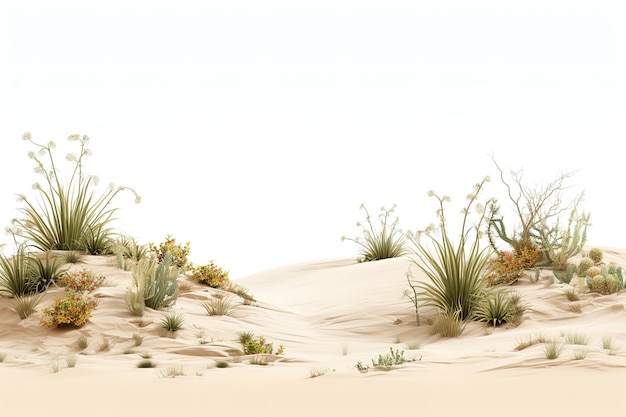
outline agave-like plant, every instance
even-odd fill
[[[32,200],[25,195],[19,194],[20,199],[26,205],[20,210],[24,217],[13,219],[13,231],[15,235],[26,239],[30,245],[42,251],[55,250],[78,250],[98,254],[106,249],[112,230],[109,225],[117,208],[111,207],[112,200],[122,191],[129,190],[134,194],[136,203],[140,202],[140,198],[133,188],[112,185],[100,195],[96,194],[97,177],[84,174],[83,169],[84,158],[92,154],[86,146],[89,142],[88,136],[72,135],[67,140],[78,142],[79,152],[68,154],[66,159],[75,164],[67,184],[59,177],[59,170],[52,150],[57,146],[52,142],[41,144],[34,142],[30,134],[25,132],[23,139],[34,145],[37,150],[28,154],[36,163],[35,172],[43,176],[45,180],[44,185],[36,183],[32,186],[39,194],[39,198]]]
[[[435,226],[430,226],[423,232],[416,235],[409,235],[414,247],[413,252],[417,257],[412,260],[426,275],[431,281],[416,283],[422,290],[421,296],[427,304],[437,306],[444,314],[458,314],[459,319],[464,320],[471,318],[475,309],[485,296],[485,273],[490,253],[489,246],[481,247],[481,242],[483,233],[482,228],[488,220],[484,210],[486,206],[477,202],[477,197],[490,177],[486,177],[474,186],[474,192],[467,197],[469,201],[463,212],[463,219],[459,242],[455,245],[450,237],[450,233],[447,228],[443,205],[450,200],[448,196],[440,196],[430,190],[429,196],[434,197],[438,200],[439,206],[437,213],[439,220],[439,240],[435,234]],[[478,216],[478,221],[470,226],[468,224],[468,217],[471,212],[472,206],[475,206]],[[422,239],[424,234],[432,245],[432,249]]]

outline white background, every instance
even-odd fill
[[[376,215],[379,207],[397,203],[401,227],[416,230],[435,222],[435,201],[425,195],[431,189],[453,197],[453,218],[473,184],[487,174],[493,178],[484,195],[497,197],[508,207],[491,155],[507,169],[523,169],[530,185],[555,178],[561,171],[578,170],[570,183],[573,193],[587,190],[583,208],[591,212],[590,244],[625,247],[622,141],[626,132],[626,14],[621,1],[437,1],[334,1],[102,1],[14,1],[0,6],[0,225],[6,225],[19,213],[15,193],[28,193],[37,176],[26,154],[32,148],[20,138],[28,130],[38,142],[56,141],[60,160],[72,149],[66,137],[74,133],[90,135],[93,155],[85,168],[100,177],[102,187],[112,182],[137,188],[144,201],[135,206],[131,194],[120,195],[117,228],[146,242],[159,242],[170,232],[179,242],[191,241],[191,259],[198,264],[214,260],[236,277],[293,262],[356,256],[356,246],[339,238],[360,235],[355,221],[363,220],[362,202]],[[1,235],[0,242],[10,243],[10,236]]]

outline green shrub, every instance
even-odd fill
[[[65,259],[60,257],[51,258],[51,253],[48,251],[43,254],[43,259],[35,254],[30,254],[28,257],[30,271],[32,278],[37,284],[38,288],[42,291],[46,289],[60,279],[67,270],[64,266],[66,263]]]
[[[52,328],[63,327],[81,327],[87,322],[98,303],[93,297],[79,293],[68,293],[63,297],[56,298],[53,304],[43,310],[43,315],[41,319],[41,324],[46,327]]]
[[[217,288],[221,287],[229,281],[228,272],[223,270],[215,264],[212,259],[208,264],[200,266],[194,266],[192,269],[192,278],[200,283],[207,285],[213,288]]]
[[[360,208],[365,210],[367,226],[361,223],[357,223],[357,226],[362,228],[363,237],[351,238],[342,237],[342,240],[350,240],[358,245],[360,253],[359,262],[364,262],[399,257],[408,254],[407,245],[407,240],[398,228],[399,218],[390,223],[390,217],[396,208],[396,204],[390,209],[381,206],[381,212],[378,217],[381,226],[378,230],[372,223],[369,212],[363,203]]]
[[[42,251],[55,250],[85,250],[92,254],[102,253],[106,249],[112,230],[109,226],[117,209],[110,206],[113,200],[121,191],[128,190],[135,194],[137,204],[141,200],[134,190],[123,186],[118,187],[112,186],[98,196],[96,193],[97,177],[84,174],[84,158],[92,154],[86,146],[90,139],[86,136],[72,135],[68,139],[79,143],[79,152],[67,155],[67,160],[74,164],[68,183],[63,182],[59,175],[61,170],[54,158],[53,151],[55,147],[54,141],[43,145],[34,142],[30,134],[26,133],[22,138],[35,146],[37,152],[30,152],[29,157],[35,161],[35,171],[44,177],[44,185],[37,183],[32,187],[39,193],[39,198],[32,202],[26,195],[20,195],[20,199],[26,206],[20,210],[24,217],[13,220],[13,233],[23,238],[33,246]]]
[[[468,196],[469,201],[463,212],[463,220],[458,245],[454,245],[450,237],[445,217],[444,203],[449,202],[449,197],[445,196],[441,197],[430,191],[429,195],[436,198],[439,204],[438,210],[440,239],[435,238],[434,227],[430,226],[424,233],[434,248],[433,252],[426,243],[421,242],[421,234],[411,238],[415,248],[414,253],[418,257],[412,260],[426,275],[431,282],[417,283],[423,291],[421,296],[427,304],[434,305],[445,313],[458,314],[460,321],[472,317],[475,309],[481,302],[484,297],[484,289],[486,281],[485,272],[489,259],[489,247],[481,248],[482,228],[486,219],[484,206],[477,202],[478,196],[489,179],[487,176],[483,181],[474,186],[474,192]],[[478,221],[469,226],[468,219],[474,204],[478,215]]]
[[[167,253],[170,253],[171,257],[171,265],[186,271],[190,264],[188,257],[190,250],[190,243],[186,241],[185,245],[177,244],[175,238],[168,234],[163,242],[159,243],[158,247],[152,243],[149,243],[149,251],[155,255],[158,262],[164,262]]]
[[[250,331],[244,332],[238,332],[238,339],[243,348],[244,354],[274,354],[279,355],[284,353],[284,349],[283,345],[280,345],[275,353],[274,350],[273,343],[267,343],[266,339],[262,335],[255,339],[254,333]]]

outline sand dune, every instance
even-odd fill
[[[518,326],[493,327],[471,322],[459,338],[443,338],[431,334],[428,318],[432,311],[425,307],[420,311],[424,324],[417,328],[413,307],[403,293],[407,288],[406,273],[412,262],[407,257],[361,264],[351,259],[335,259],[298,263],[260,272],[238,280],[259,300],[248,306],[235,296],[233,316],[208,316],[200,303],[221,292],[188,280],[192,289],[181,294],[172,310],[185,315],[185,328],[174,338],[161,337],[159,322],[164,313],[148,309],[142,319],[132,315],[125,306],[125,294],[133,275],[116,267],[112,258],[89,256],[73,268],[86,268],[107,276],[110,284],[95,291],[100,303],[87,324],[79,329],[46,329],[39,324],[40,312],[21,321],[5,297],[0,299],[0,352],[6,356],[0,367],[0,390],[4,409],[15,410],[24,415],[112,415],[148,414],[153,415],[204,415],[217,412],[233,415],[282,416],[387,415],[410,412],[425,415],[448,415],[453,412],[468,415],[526,415],[530,412],[554,412],[583,415],[601,410],[618,410],[626,375],[626,291],[613,295],[581,294],[581,312],[572,311],[563,284],[546,285],[550,273],[544,270],[538,283],[526,277],[511,287],[520,293],[528,306],[524,321]],[[236,340],[238,331],[251,331],[287,348],[284,355],[267,357],[268,365],[254,365]],[[412,361],[388,372],[374,369],[363,375],[353,367],[358,361],[365,363],[391,348],[403,350]],[[559,359],[546,359],[542,342],[517,351],[519,343],[540,336],[561,341],[565,345]],[[565,342],[569,334],[583,334],[589,339],[584,360],[574,360],[576,346]],[[605,247],[605,261],[626,265],[626,250]],[[149,352],[158,366],[149,370],[136,368],[142,352]],[[39,308],[48,305],[64,290],[56,287],[47,292]],[[186,375],[165,379],[162,373],[170,367],[179,367]],[[75,343],[80,335],[90,338],[90,345],[80,352]],[[63,367],[68,354],[79,354],[75,368]],[[227,360],[231,366],[223,370],[213,367],[217,360]],[[602,348],[603,339],[611,336],[612,351]],[[134,334],[144,337],[141,346],[135,346]],[[62,366],[57,373],[50,369],[55,360]],[[108,340],[111,350],[101,350],[102,341]],[[415,278],[424,279],[413,266]],[[311,379],[311,373],[324,374]]]

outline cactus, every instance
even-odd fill
[[[566,268],[564,270],[562,269],[555,269],[554,268],[553,273],[557,280],[562,283],[569,284],[571,281],[577,268],[576,265],[572,264],[568,264]]]
[[[598,275],[592,278],[591,279],[591,291],[594,292],[604,295],[608,294],[607,278],[601,275]]]
[[[578,264],[576,274],[579,276],[585,276],[589,268],[590,268],[594,265],[593,260],[587,257],[582,257],[584,258],[581,258]]]
[[[588,256],[594,263],[594,265],[597,265],[601,264],[603,257],[603,252],[601,248],[594,247],[589,250]]]
[[[586,276],[592,278],[597,275],[601,275],[602,273],[602,271],[600,267],[596,266],[593,266],[589,268],[586,273]]]
[[[605,276],[607,294],[611,294],[615,293],[619,291],[619,285],[618,280],[616,276],[612,274],[609,274],[606,278]]]

